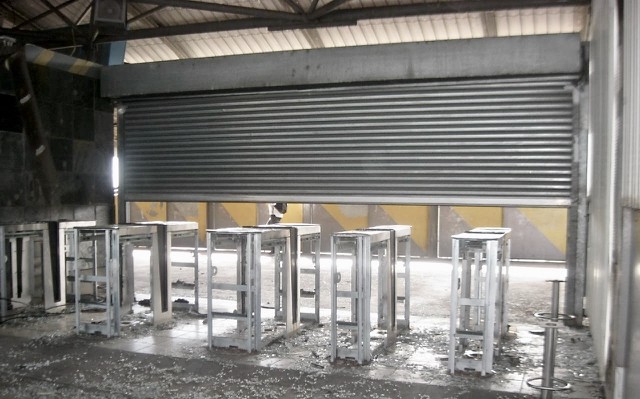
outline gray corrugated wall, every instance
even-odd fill
[[[613,356],[613,362],[615,366],[614,393],[611,397],[640,398],[640,360],[638,356],[640,352],[640,314],[637,310],[640,306],[640,210],[640,125],[640,5],[637,0],[626,0],[624,4],[623,31],[623,118],[622,137],[621,204],[624,208],[622,220],[623,230],[621,236],[620,271],[617,278],[615,310]]]
[[[587,275],[587,301],[586,306],[594,339],[595,352],[598,358],[601,374],[605,376],[606,366],[610,355],[609,348],[612,298],[617,225],[619,201],[617,197],[619,116],[619,32],[617,2],[613,0],[600,0],[593,3],[592,39],[590,46],[591,129],[592,173],[590,189],[590,212],[588,242]]]
[[[296,89],[242,93],[197,95],[123,100],[124,120],[124,194],[127,201],[161,200],[172,201],[240,201],[265,202],[282,199],[292,202],[419,203],[567,206],[570,202],[573,131],[572,87],[576,76],[537,77],[324,88]]]
[[[621,192],[622,205],[640,209],[640,83],[640,6],[637,0],[633,1],[625,0],[623,41],[624,45],[623,68],[624,74],[623,81],[624,93],[622,138],[623,146]]]

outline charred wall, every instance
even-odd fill
[[[49,220],[96,220],[100,223],[112,222],[113,191],[111,181],[111,161],[113,154],[113,115],[110,101],[99,98],[99,81],[90,78],[36,65],[29,65],[29,73],[45,137],[51,149],[56,179],[52,184],[56,189],[55,201],[47,204],[38,174],[34,151],[28,144],[16,96],[9,90],[3,89],[0,95],[0,223],[16,223]],[[11,82],[11,77],[3,76],[1,80]],[[8,74],[3,68],[2,74]]]

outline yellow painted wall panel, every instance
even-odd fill
[[[364,205],[350,205],[328,204],[321,205],[327,213],[345,230],[364,228],[368,227],[368,206]]]
[[[519,211],[561,252],[566,254],[566,242],[568,215],[567,209],[559,208],[519,208]]]
[[[236,223],[239,226],[251,226],[257,224],[257,204],[253,203],[223,203],[221,204],[226,211]]]
[[[416,245],[426,251],[428,244],[428,228],[427,224],[429,219],[429,209],[425,206],[411,206],[389,205],[382,205],[381,208],[393,219],[396,224],[407,225],[412,225],[411,237]]]
[[[133,202],[130,206],[130,222],[153,221],[167,221],[167,206],[166,202]]]
[[[499,227],[503,226],[503,215],[501,207],[452,207],[453,211],[461,217],[471,228],[482,227]]]
[[[287,203],[287,212],[284,216],[281,221],[283,223],[303,223],[303,204],[297,204]]]
[[[200,202],[195,204],[195,213],[188,213],[186,212],[182,214],[184,221],[198,222],[198,234],[200,242],[204,242],[205,241],[207,225],[207,203]]]

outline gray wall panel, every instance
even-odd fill
[[[640,209],[640,159],[638,155],[640,151],[640,22],[640,5],[638,1],[631,1],[627,0],[624,4],[623,70],[624,74],[623,79],[624,95],[622,140],[624,144],[622,148],[622,168],[621,195],[622,205]]]

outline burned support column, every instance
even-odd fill
[[[12,75],[15,90],[27,140],[29,146],[34,153],[36,161],[36,174],[41,187],[43,195],[47,205],[58,204],[57,175],[56,170],[49,144],[45,136],[39,109],[36,101],[35,94],[28,70],[25,54],[22,48],[8,58],[5,65]]]

